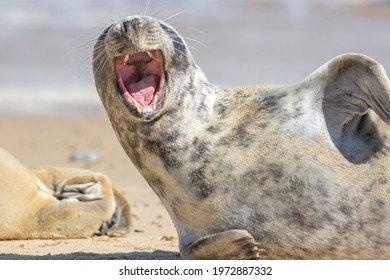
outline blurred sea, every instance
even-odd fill
[[[67,116],[101,114],[103,110],[94,87],[91,64],[91,56],[94,41],[103,29],[112,22],[134,14],[145,14],[165,19],[186,37],[196,61],[201,67],[210,81],[221,86],[229,86],[296,83],[335,55],[347,52],[364,53],[379,61],[386,69],[390,69],[390,1],[338,0],[203,0],[151,0],[149,4],[147,0],[69,0],[65,1],[43,0],[0,0],[0,114],[23,114]]]

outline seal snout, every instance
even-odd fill
[[[120,100],[135,117],[140,117],[144,119],[148,119],[157,114],[162,106],[165,84],[165,58],[163,54],[165,48],[161,45],[162,35],[162,30],[158,20],[144,16],[131,16],[112,24],[105,34],[103,41],[106,57],[109,60],[113,63],[117,89],[117,94]],[[100,54],[95,55],[100,58]]]
[[[160,48],[161,34],[161,28],[159,22],[155,19],[149,17],[131,16],[112,24],[107,33],[104,39],[104,42],[107,53],[111,56],[116,56],[131,52],[135,53],[140,51],[158,49]]]

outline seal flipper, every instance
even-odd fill
[[[256,242],[252,236],[245,230],[230,230],[223,232],[214,234],[203,237],[183,248],[180,251],[181,256],[185,259],[205,259],[238,260],[261,259],[260,252],[264,250],[259,248],[260,244]]]
[[[131,213],[129,204],[126,200],[112,185],[108,177],[101,173],[78,169],[49,167],[32,168],[33,172],[47,188],[51,193],[47,194],[51,202],[41,209],[38,216],[43,216],[42,222],[47,222],[50,227],[46,232],[36,234],[35,238],[43,236],[61,238],[72,238],[89,237],[93,235],[123,236],[129,233],[131,225]],[[58,224],[66,224],[66,227],[62,226],[62,230],[58,233]],[[51,216],[48,222],[47,216]]]
[[[66,199],[75,199],[80,202],[86,202],[95,203],[98,207],[96,211],[108,212],[111,207],[111,192],[114,198],[113,209],[111,217],[102,222],[101,227],[94,233],[97,235],[105,235],[118,237],[126,235],[130,232],[131,220],[131,213],[129,204],[123,196],[114,188],[111,185],[108,178],[104,175],[100,173],[93,172],[91,173],[81,174],[65,178],[62,182],[55,186],[55,195],[59,200]]]
[[[113,237],[118,237],[127,235],[130,232],[132,224],[131,217],[131,210],[129,205],[126,199],[114,188],[113,188],[115,199],[116,206],[113,214],[110,220],[102,224],[101,228],[99,230],[98,235],[107,235]]]
[[[388,135],[388,129],[387,125],[390,125],[390,82],[383,67],[378,63],[372,59],[364,55],[354,54],[344,54],[333,59],[321,67],[302,82],[300,86],[309,87],[315,90],[317,106],[322,109],[327,128],[333,142],[346,159],[352,162],[357,163],[363,162],[369,159],[384,147],[384,140]]]

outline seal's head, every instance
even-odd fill
[[[175,96],[175,87],[179,87],[176,82],[180,75],[180,81],[186,80],[194,63],[185,41],[172,27],[165,23],[153,18],[145,16],[132,16],[112,24],[101,34],[95,46],[93,65],[96,87],[105,106],[115,106],[116,111],[127,110],[135,120],[149,121],[154,119],[174,107],[176,103],[180,101],[180,96]]]

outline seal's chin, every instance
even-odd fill
[[[152,115],[158,110],[161,105],[162,99],[164,92],[165,77],[164,72],[164,58],[160,50],[149,50],[148,51],[133,53],[128,53],[115,58],[115,68],[118,84],[123,102],[127,105],[131,112],[137,112],[138,116],[144,117]]]

